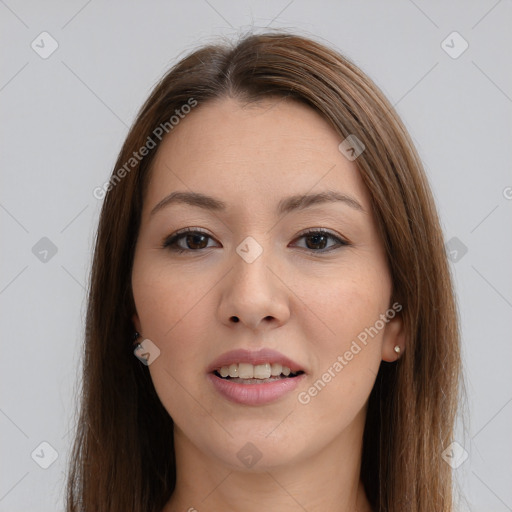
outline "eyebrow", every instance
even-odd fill
[[[332,190],[328,190],[319,193],[311,194],[298,194],[282,199],[278,204],[276,211],[278,215],[286,214],[292,211],[305,209],[312,206],[325,203],[341,202],[354,209],[365,213],[364,209],[358,201],[352,197]],[[175,191],[165,197],[155,205],[150,214],[152,216],[164,208],[172,204],[186,204],[208,210],[221,212],[227,210],[227,204],[219,199],[196,192],[189,192]]]

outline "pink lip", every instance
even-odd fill
[[[213,373],[209,373],[207,377],[219,393],[227,399],[238,404],[251,405],[261,405],[276,401],[286,394],[294,390],[298,385],[307,375],[301,374],[295,377],[282,379],[272,382],[257,384],[242,384],[223,379],[217,376]]]
[[[240,349],[227,352],[223,354],[212,363],[207,370],[208,373],[214,372],[224,366],[228,366],[232,364],[241,363],[249,363],[253,365],[268,363],[275,363],[289,367],[292,372],[305,371],[300,365],[277,351],[266,348],[255,351],[251,351],[244,349]]]
[[[306,377],[305,371],[299,364],[280,353],[271,349],[266,348],[255,351],[251,351],[243,349],[234,350],[223,354],[209,366],[207,378],[218,392],[227,399],[238,404],[253,405],[261,405],[275,401],[296,388],[299,383]],[[237,363],[249,363],[253,365],[268,363],[276,363],[290,368],[291,372],[295,373],[301,371],[305,372],[295,377],[281,379],[272,382],[249,384],[243,384],[224,379],[218,376],[214,372],[225,366]]]

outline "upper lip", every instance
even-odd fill
[[[210,373],[220,369],[221,367],[239,363],[249,363],[253,365],[268,363],[276,363],[289,368],[294,373],[301,371],[306,372],[299,364],[275,350],[265,348],[256,351],[252,351],[244,349],[233,350],[225,353],[218,357],[208,368],[208,373]]]

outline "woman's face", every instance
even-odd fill
[[[403,345],[399,305],[390,303],[392,283],[368,194],[355,164],[337,149],[342,140],[320,115],[308,107],[291,101],[270,100],[246,106],[231,98],[200,105],[176,126],[158,149],[144,205],[132,276],[136,314],[133,321],[150,351],[161,350],[148,369],[160,399],[174,421],[176,439],[201,455],[233,468],[258,469],[303,462],[333,443],[361,437],[367,403],[381,360],[395,361],[394,345]],[[185,228],[197,232],[172,238]],[[184,194],[162,203],[165,198],[176,192]],[[311,200],[298,201],[303,195],[313,195]],[[287,365],[293,374],[285,376]]]

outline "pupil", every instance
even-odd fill
[[[198,241],[198,239],[203,239],[203,243],[205,238],[205,235],[198,234],[194,234],[192,235],[188,235],[187,238],[187,245],[191,248],[203,248],[205,247],[204,242],[202,245],[201,241]],[[196,244],[201,246],[199,247],[194,247]]]
[[[323,243],[319,240],[323,238],[323,242],[325,242],[325,235],[319,235],[310,235],[309,238],[313,240],[313,245],[321,245],[320,249],[325,247],[325,243]],[[313,247],[309,247],[309,244],[308,243],[308,247],[311,248]],[[316,248],[318,247],[314,247],[312,248]]]

